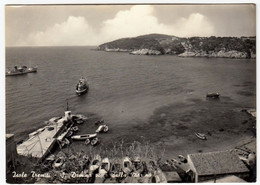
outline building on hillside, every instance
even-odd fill
[[[197,184],[197,182],[201,182],[219,178],[229,175],[234,175],[239,177],[240,178],[244,179],[248,177],[249,175],[249,170],[245,164],[241,161],[235,151],[229,150],[227,151],[211,152],[207,153],[203,153],[191,154],[187,155],[189,165],[194,174],[194,180]]]

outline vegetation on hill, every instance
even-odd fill
[[[194,56],[221,57],[244,58],[255,58],[256,48],[256,37],[217,37],[213,36],[209,37],[199,37],[181,38],[173,36],[158,34],[151,34],[130,38],[124,38],[120,39],[110,42],[102,44],[97,48],[98,50],[113,51],[126,51],[131,52],[139,50],[146,49],[155,51],[159,51],[160,54],[169,54],[185,56]],[[190,55],[185,55],[188,51]],[[226,55],[228,51],[230,55]],[[148,54],[147,52],[142,54]],[[232,51],[232,56],[230,53]]]

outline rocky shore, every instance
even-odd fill
[[[129,54],[138,55],[162,55],[162,52],[161,52],[157,50],[148,49],[144,48],[146,49],[141,49],[129,52],[131,53]]]
[[[246,52],[241,52],[234,50],[230,51],[226,51],[222,50],[221,51],[215,52],[211,52],[207,53],[204,51],[185,51],[184,53],[177,55],[180,57],[201,57],[218,58],[229,58],[244,59],[248,58]],[[251,56],[251,58],[255,59],[256,57],[256,55],[252,53]]]
[[[246,52],[240,52],[235,50],[229,51],[222,50],[220,51],[211,51],[208,53],[205,51],[186,51],[180,54],[177,55],[180,57],[200,57],[219,58],[229,58],[240,59],[244,59],[248,58],[248,56]],[[117,48],[113,48],[111,49],[107,48],[103,51],[110,52],[128,52],[129,54],[136,55],[161,55],[165,54],[160,51],[146,48],[135,50],[130,50]],[[252,53],[251,54],[251,59],[255,59],[256,58],[256,54]],[[166,54],[169,54],[169,52],[166,52]]]

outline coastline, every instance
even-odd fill
[[[105,48],[104,50],[98,49],[94,50],[96,51],[115,52],[124,52],[128,53],[132,55],[153,55],[151,56],[157,55],[155,56],[162,55],[171,55],[181,57],[196,57],[215,58],[221,58],[240,59],[248,59],[247,53],[245,52],[241,52],[234,50],[229,51],[221,50],[217,52],[213,52],[213,51],[207,53],[206,51],[186,51],[180,54],[176,54],[166,53],[168,52],[162,53],[162,52],[157,50],[144,48],[142,49],[136,49],[130,50],[126,49],[114,48]],[[251,52],[249,60],[250,59],[256,59],[256,54],[252,53]]]

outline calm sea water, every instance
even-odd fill
[[[242,59],[204,58],[182,58],[174,56],[137,56],[126,53],[117,53],[97,51],[90,47],[26,47],[22,48],[6,48],[6,67],[12,67],[16,65],[38,66],[38,72],[19,76],[14,76],[6,77],[6,133],[15,133],[18,138],[44,125],[44,121],[56,116],[62,116],[66,106],[66,99],[68,99],[69,106],[73,113],[82,113],[91,112],[103,117],[115,129],[123,125],[129,126],[145,122],[153,113],[155,109],[175,102],[186,102],[188,98],[205,99],[206,92],[217,92],[243,107],[255,107],[256,65],[255,60]],[[88,77],[90,84],[90,88],[89,93],[79,97],[75,93],[75,86],[81,76]]]

